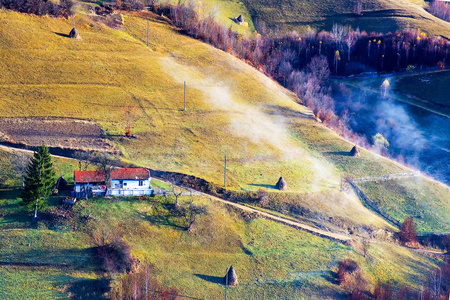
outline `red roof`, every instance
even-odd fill
[[[74,181],[77,183],[90,183],[101,182],[105,182],[105,176],[103,171],[75,171],[74,174]]]
[[[116,168],[111,171],[111,180],[146,180],[150,178],[150,173],[148,169],[142,168]],[[77,183],[86,183],[105,182],[105,176],[103,171],[74,171],[74,181]]]
[[[120,169],[113,169],[111,173],[111,179],[116,180],[146,180],[150,178],[150,171],[144,168],[122,168]]]

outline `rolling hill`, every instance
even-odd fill
[[[387,33],[410,28],[419,28],[432,35],[450,36],[450,24],[433,16],[424,9],[428,6],[427,2],[420,0],[391,0],[361,1],[363,10],[362,15],[359,16],[353,13],[354,7],[358,1],[354,0],[347,1],[343,0],[337,1],[326,0],[314,1],[298,1],[276,0],[269,1],[245,0],[243,1],[253,20],[260,19],[267,23],[272,29],[277,27],[285,31],[292,31],[305,32],[309,27],[318,30],[331,30],[333,24],[351,25],[354,29],[358,28],[362,31]]]
[[[264,188],[279,201],[281,213],[297,215],[282,209],[289,202],[312,211],[310,218],[334,229],[361,235],[364,230],[395,229],[379,216],[364,207],[355,195],[339,192],[341,176],[349,175],[354,177],[377,176],[411,171],[399,164],[365,150],[359,159],[346,155],[353,145],[318,123],[309,110],[298,103],[294,95],[237,58],[186,36],[168,23],[166,18],[150,14],[125,14],[123,29],[114,30],[96,22],[79,5],[76,23],[83,40],[77,41],[65,37],[72,27],[72,20],[30,16],[0,9],[0,117],[38,117],[69,118],[92,121],[103,129],[103,137],[113,143],[124,163],[195,175],[218,184],[222,184],[224,156],[228,157],[228,185],[232,191],[257,191]],[[159,268],[158,278],[192,296],[221,295],[222,287],[213,280],[222,274],[221,268],[237,261],[240,266],[242,288],[235,290],[248,299],[278,297],[314,295],[318,298],[340,294],[342,290],[325,278],[339,259],[348,256],[361,261],[372,283],[392,279],[418,286],[426,272],[435,267],[438,261],[399,246],[377,242],[372,244],[372,260],[365,260],[348,247],[262,219],[244,221],[237,213],[203,199],[196,199],[210,208],[210,215],[201,219],[198,235],[191,235],[170,223],[173,219],[163,199],[150,203],[136,200],[113,202],[103,199],[79,203],[81,215],[89,215],[106,226],[120,229],[132,247],[134,255],[143,261],[148,260]],[[93,244],[80,222],[56,228],[45,224],[40,228],[29,228],[25,212],[18,204],[18,193],[9,191],[20,184],[11,167],[12,156],[9,152],[0,149],[1,178],[6,178],[0,198],[1,265],[3,293],[10,298],[20,294],[15,286],[25,286],[24,294],[39,289],[43,298],[66,297],[70,290],[68,282],[76,281],[81,289],[84,283],[102,279],[90,255]],[[404,217],[402,200],[414,192],[420,211],[426,204],[432,212],[418,222],[419,231],[449,231],[450,211],[447,186],[420,176],[422,186],[437,192],[432,197],[416,192],[415,187],[405,184],[402,190],[386,186],[383,198],[396,200],[391,203],[402,212],[395,214]],[[135,139],[124,137],[124,106],[135,105],[140,112],[134,124]],[[77,166],[72,162],[58,162],[58,173],[70,174]],[[288,192],[277,192],[273,186],[281,175],[288,181]],[[150,18],[150,43],[146,48],[146,21],[141,17]],[[40,257],[37,251],[47,251],[50,246],[57,257]],[[187,109],[183,111],[183,84],[187,82]],[[368,193],[376,191],[380,185],[374,184],[367,188]],[[62,146],[50,138],[44,140],[51,146]],[[25,280],[31,270],[36,277]],[[408,207],[408,215],[415,209]],[[40,283],[38,276],[46,279]]]

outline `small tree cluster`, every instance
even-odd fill
[[[100,262],[100,264],[103,270],[109,273],[123,273],[131,271],[134,263],[134,259],[131,253],[130,246],[124,241],[120,238],[117,238],[111,242],[104,245],[99,246],[95,248],[95,253]]]
[[[418,243],[416,231],[413,219],[412,217],[408,217],[403,223],[400,229],[399,238],[401,243],[405,245],[412,246],[417,246]]]
[[[66,18],[72,16],[73,14],[72,8],[73,4],[72,0],[61,0],[59,4],[57,4],[51,1],[41,0],[0,0],[0,8],[3,8],[17,11],[19,12],[32,14],[41,16],[45,15],[49,15],[57,17],[62,17]]]
[[[336,278],[338,282],[344,289],[349,295],[355,299],[359,299],[366,290],[367,288],[367,283],[361,270],[357,262],[353,260],[349,259],[345,259],[339,262],[337,271]]]
[[[177,299],[179,292],[175,287],[165,287],[158,283],[155,277],[155,271],[153,267],[147,264],[145,264],[139,271],[130,274],[124,275],[119,279],[117,285],[112,289],[110,294],[112,300],[125,300],[129,299],[150,300],[173,300]]]
[[[430,13],[439,18],[444,20],[448,22],[450,22],[450,5],[444,1],[434,0],[431,4],[429,9]]]
[[[120,10],[129,11],[140,11],[144,9],[146,7],[145,6],[141,1],[137,0],[116,0],[115,8]]]

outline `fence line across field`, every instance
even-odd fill
[[[415,177],[420,175],[420,174],[419,170],[415,172],[403,173],[395,174],[391,174],[383,176],[375,177],[368,177],[356,178],[349,180],[355,183],[365,182],[376,181],[383,181],[397,179],[402,178]]]

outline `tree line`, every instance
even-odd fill
[[[14,10],[23,13],[27,13],[36,15],[41,16],[45,15],[49,15],[57,17],[62,17],[66,18],[73,15],[72,7],[73,9],[73,4],[72,0],[60,0],[60,4],[55,3],[49,0],[0,0],[0,8]]]
[[[434,0],[430,5],[429,12],[435,16],[448,22],[450,22],[450,5],[447,3],[443,1],[438,1]]]

